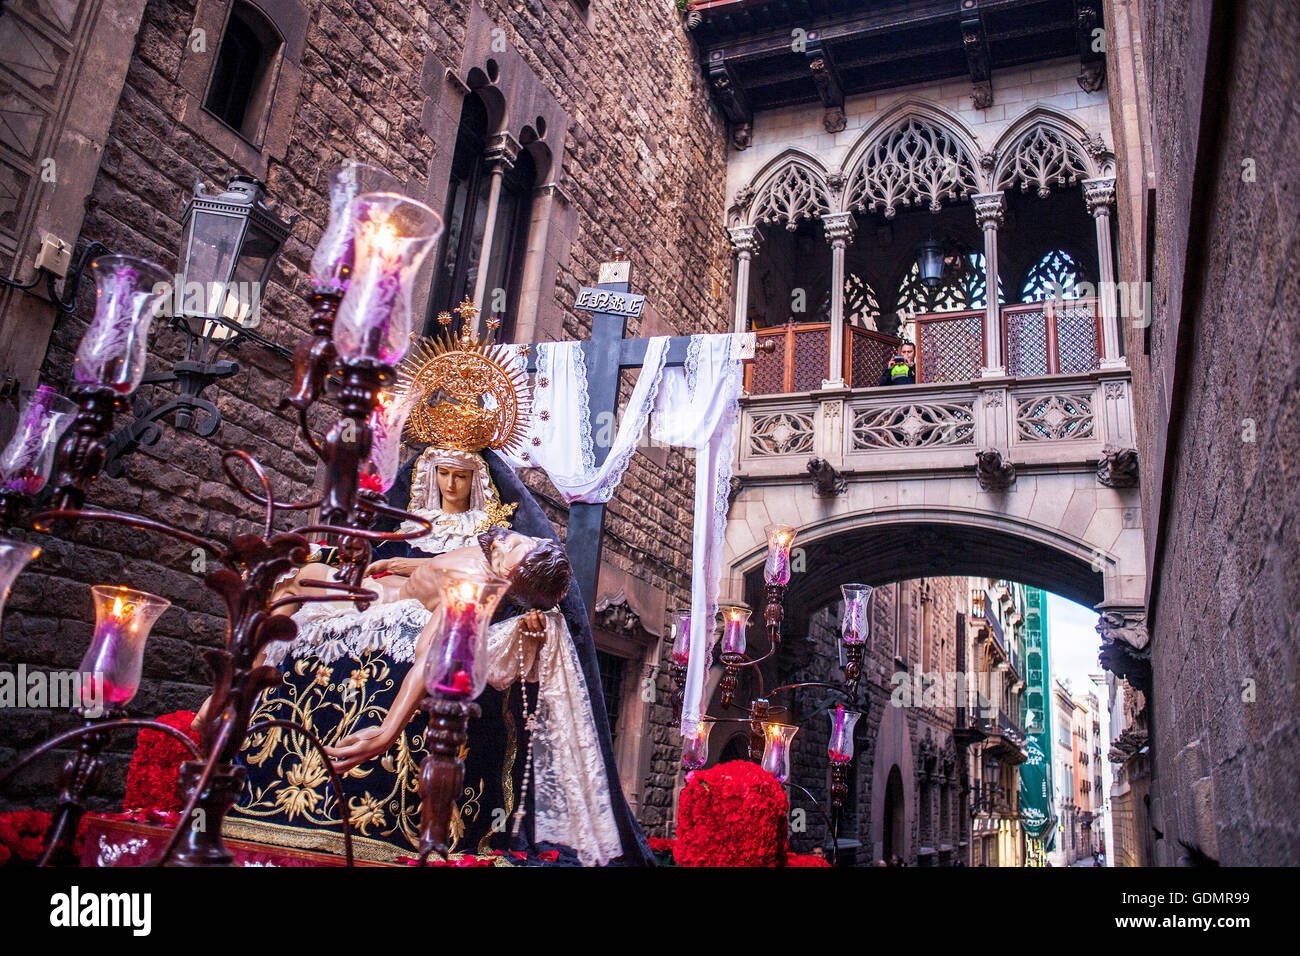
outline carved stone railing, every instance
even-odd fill
[[[814,456],[849,474],[925,470],[971,470],[977,451],[995,449],[1018,468],[1097,465],[1134,446],[1128,370],[1107,370],[1071,375],[832,391],[824,390],[765,396],[750,395],[742,400],[742,426],[737,461],[740,476],[776,476],[803,473]]]

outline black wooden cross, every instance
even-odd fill
[[[620,377],[624,370],[642,367],[649,338],[625,338],[627,314],[597,311],[593,314],[591,340],[582,344],[588,376],[590,421],[593,436],[599,435],[598,423],[603,420],[612,423],[606,431],[612,436],[609,443],[595,443],[594,450],[596,465],[604,464],[610,450],[616,417]],[[594,610],[605,509],[605,504],[575,502],[570,505],[566,549],[573,572],[590,617]],[[602,263],[597,290],[623,295],[629,294],[630,264],[625,262]],[[691,336],[675,336],[670,339],[665,367],[684,366]],[[531,352],[526,366],[529,372],[536,371],[536,355]],[[583,299],[580,295],[578,307],[582,307]]]

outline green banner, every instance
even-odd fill
[[[1025,694],[1024,726],[1026,731],[1028,758],[1019,768],[1019,799],[1022,827],[1027,837],[1044,842],[1044,850],[1050,850],[1054,844],[1056,817],[1052,802],[1049,675],[1045,592],[1035,588],[1025,588]]]

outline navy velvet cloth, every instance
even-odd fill
[[[642,831],[632,815],[619,781],[589,618],[578,587],[574,582],[559,607],[569,628],[585,679],[596,725],[612,803],[624,853],[615,863],[625,865],[655,865]],[[503,503],[518,505],[510,522],[512,530],[531,537],[560,541],[556,531],[537,502],[512,468],[490,449],[485,449],[482,454]],[[475,730],[502,739],[490,729],[493,722],[500,723],[497,700],[481,701],[483,717],[470,723],[470,752],[481,759],[495,749],[475,740]],[[409,501],[414,460],[402,468],[387,497],[392,506],[406,508]],[[405,542],[388,542],[376,549],[375,558],[406,556],[412,551]],[[519,614],[519,609],[502,605],[497,611],[496,620]],[[504,759],[504,751],[492,755],[499,765]],[[490,687],[484,696],[496,697]],[[528,829],[531,833],[531,806]]]

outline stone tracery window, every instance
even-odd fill
[[[1030,269],[1021,291],[1021,301],[1028,303],[1050,299],[1072,299],[1080,297],[1079,283],[1086,280],[1078,261],[1066,251],[1058,249],[1048,252]]]
[[[830,211],[829,199],[826,186],[812,169],[800,163],[792,162],[786,166],[763,187],[754,201],[754,223],[781,223],[788,231],[795,231],[800,220],[819,218]]]
[[[857,210],[881,211],[886,218],[893,218],[899,206],[926,204],[932,213],[939,211],[943,200],[961,199],[980,190],[979,181],[972,158],[954,134],[934,123],[913,115],[901,121],[864,156],[850,175],[847,187],[847,207]]]
[[[1007,152],[994,189],[1003,190],[1018,185],[1023,192],[1034,186],[1039,197],[1047,198],[1053,185],[1062,188],[1070,186],[1089,175],[1087,163],[1078,145],[1059,132],[1041,124],[1032,127],[1019,137]]]

